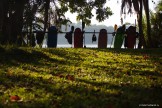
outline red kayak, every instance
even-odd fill
[[[83,48],[83,34],[80,28],[76,28],[74,32],[74,48]]]
[[[107,30],[105,29],[101,29],[99,33],[98,44],[98,48],[107,48]]]
[[[127,31],[126,34],[127,32],[127,48],[129,48],[133,49],[135,45],[136,41],[136,28],[132,26],[130,26]]]

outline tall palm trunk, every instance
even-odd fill
[[[32,10],[31,8],[31,12],[29,20],[29,26],[30,30],[29,28],[30,40],[30,46],[34,46],[35,41],[33,37],[33,32],[32,34],[33,30],[33,20],[35,15],[38,8],[37,4],[34,4]]]
[[[5,18],[7,14],[5,13],[7,13],[6,9],[7,5],[7,0],[0,0],[0,41],[1,45],[3,40],[4,42],[4,36],[2,35],[3,33],[4,24],[6,28],[5,19],[8,19],[6,18]]]
[[[139,32],[139,35],[140,33],[138,48],[141,48],[142,46],[146,47],[146,43],[144,38],[142,24],[142,14],[143,6],[144,4],[147,20],[147,36],[149,40],[150,45],[152,48],[151,33],[150,21],[149,10],[149,0],[122,0],[122,5],[121,9],[123,13],[124,7],[128,7],[129,10],[131,10],[132,6],[133,3],[133,6],[138,15]],[[139,8],[140,5],[140,10]],[[130,12],[132,11],[127,11]]]
[[[8,17],[9,13],[8,15],[9,5],[9,0],[1,0],[0,3],[1,7],[2,5],[1,9],[3,10],[0,10],[1,11],[0,14],[3,16],[0,16],[0,21],[1,19],[0,23],[1,21],[0,29],[1,27],[1,31],[0,31],[2,34],[0,38],[0,44],[6,44],[8,41],[9,37],[8,33],[9,35],[8,31],[9,27],[9,17],[8,19],[9,15]]]
[[[6,0],[0,0],[0,17],[1,15],[0,20],[0,34],[2,31],[3,22],[4,16],[4,1]]]
[[[149,7],[149,1],[147,0],[142,0],[144,1],[144,5],[146,17],[147,23],[147,35],[149,43],[149,47],[153,47],[151,36],[151,29],[150,20]]]
[[[146,45],[143,33],[142,23],[143,11],[142,13],[143,9],[143,2],[144,1],[140,0],[140,10],[138,19],[139,31],[139,40],[138,49],[141,49],[143,45],[143,47],[146,47]]]
[[[50,14],[48,14],[50,2],[50,0],[46,0],[45,7],[44,20],[44,31],[45,33],[48,25],[48,15]]]
[[[21,35],[23,24],[23,14],[25,5],[25,1],[27,0],[19,0],[21,1],[16,1],[15,6],[16,7],[14,15],[12,16],[11,27],[11,35],[12,33],[10,43],[12,44],[16,44],[18,43],[16,42],[20,42],[20,43],[17,44],[22,44],[21,43]]]

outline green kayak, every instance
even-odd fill
[[[124,37],[124,33],[118,32],[117,33],[115,37],[114,44],[114,48],[121,48],[121,47],[123,43]]]
[[[125,31],[125,25],[122,26],[117,29],[117,31],[114,42],[114,48],[119,48],[117,49],[121,48],[121,47],[123,43]]]

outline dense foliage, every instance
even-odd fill
[[[156,13],[153,13],[151,16],[152,31],[152,36],[154,44],[156,47],[162,47],[162,0],[160,0],[160,1],[157,7],[156,8]]]
[[[155,48],[162,47],[162,7],[161,9],[162,5],[162,0],[160,0],[156,8],[156,12],[152,12],[151,10],[150,15],[151,31],[152,31],[151,34],[152,41]],[[146,20],[144,19],[146,19],[144,16],[143,21],[144,35],[146,42],[147,45],[148,43],[147,31],[146,26],[147,28],[146,24]]]
[[[109,15],[113,15],[109,7],[103,6],[106,2],[106,0],[59,0],[10,0],[1,0],[0,3],[0,16],[1,14],[0,23],[0,44],[4,44],[9,43],[17,44],[15,43],[21,44],[22,36],[22,30],[29,32],[30,32],[30,38],[32,35],[32,31],[33,29],[42,30],[45,32],[50,25],[53,24],[58,27],[62,24],[66,24],[71,21],[64,16],[65,12],[69,11],[72,13],[78,13],[77,19],[83,21],[87,24],[91,24],[91,20],[90,19],[94,16],[92,13],[92,9],[96,9],[96,18],[98,21],[102,21],[109,17]],[[42,27],[43,24],[43,29]]]

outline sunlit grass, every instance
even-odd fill
[[[6,108],[6,107],[11,108],[19,107],[20,108],[29,107],[38,108],[42,107],[51,108],[80,108],[107,108],[111,107],[116,108],[121,107],[133,107],[135,108],[139,106],[139,104],[157,104],[160,106],[162,102],[162,92],[161,94],[162,86],[162,49],[133,50],[117,49],[82,49],[62,48],[48,49],[26,48],[21,48],[7,47],[9,48],[0,47],[0,106]],[[13,101],[12,96],[17,95],[21,99]]]

